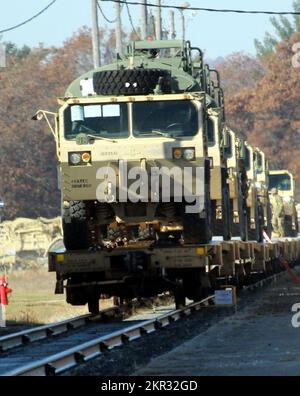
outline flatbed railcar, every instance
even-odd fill
[[[292,266],[300,259],[300,239],[295,238],[279,239],[272,242],[259,243],[255,241],[243,241],[239,240],[223,241],[216,240],[209,244],[184,246],[179,243],[167,246],[156,245],[152,242],[95,251],[67,251],[63,249],[49,252],[49,272],[57,272],[56,293],[63,293],[66,289],[67,302],[76,305],[88,304],[90,311],[96,313],[99,308],[99,299],[101,294],[109,295],[129,299],[137,297],[150,297],[156,294],[168,291],[174,292],[177,305],[182,303],[182,295],[192,300],[199,300],[218,287],[220,282],[240,286],[246,285],[254,281],[283,270],[282,260]]]

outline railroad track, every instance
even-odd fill
[[[100,311],[98,315],[87,314],[71,318],[57,322],[35,327],[33,328],[27,329],[0,337],[0,352],[2,353],[11,349],[29,344],[36,341],[40,341],[49,338],[65,333],[71,330],[86,326],[90,323],[97,321],[124,311],[127,306],[123,306],[119,307],[116,306]]]
[[[152,313],[153,318],[149,320],[143,320],[144,315],[134,315],[133,319],[114,322],[106,322],[99,324],[99,320],[120,311],[123,307],[113,307],[100,312],[98,316],[85,315],[53,324],[42,326],[0,338],[0,343],[3,353],[0,362],[0,376],[46,376],[57,375],[80,364],[105,354],[108,350],[123,345],[165,327],[174,322],[184,318],[210,304],[215,296],[210,296],[202,300],[177,310],[172,309],[171,305],[163,308],[168,310],[162,315]],[[244,291],[262,287],[267,283],[275,280],[286,272],[282,272],[261,280],[244,288]],[[17,353],[8,353],[6,357],[4,352],[14,347],[29,344],[33,344]],[[40,341],[46,339],[49,340],[38,345],[32,341]],[[62,334],[61,338],[52,336]],[[19,348],[12,352],[18,352]],[[74,330],[73,334],[70,330]]]
[[[117,322],[108,323],[104,323],[100,326],[95,324],[94,328],[89,327],[90,331],[83,331],[67,338],[63,337],[59,342],[57,337],[54,346],[52,342],[39,345],[32,345],[26,352],[23,348],[20,353],[9,354],[1,358],[0,363],[0,375],[5,376],[45,376],[56,375],[105,353],[109,349],[126,344],[143,336],[158,330],[180,319],[189,315],[207,305],[215,296],[210,296],[196,303],[193,303],[179,310],[174,310],[169,306],[169,312],[159,315],[157,312],[156,317],[149,320],[125,320]],[[61,350],[57,353],[53,353],[55,349]],[[85,337],[87,341],[81,342]]]

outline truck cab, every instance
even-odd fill
[[[285,236],[293,237],[298,235],[298,220],[295,199],[295,179],[292,173],[287,170],[271,170],[269,173],[269,191],[273,188],[277,189],[279,195],[283,198],[285,216],[284,223]]]

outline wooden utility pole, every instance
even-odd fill
[[[182,36],[182,40],[185,41],[185,20],[184,11],[182,10],[180,11],[181,15],[181,24]]]
[[[97,0],[91,0],[92,21],[92,38],[93,56],[93,60],[94,66],[95,68],[99,67],[101,63],[100,56],[100,43],[99,36],[98,19],[98,15]]]
[[[156,40],[161,40],[162,36],[162,32],[161,9],[161,0],[157,0],[157,3],[156,1],[158,8],[157,6],[156,19],[155,27],[156,35]]]
[[[115,3],[116,15],[116,51],[121,57],[122,55],[122,32],[121,13],[121,4],[118,2]]]
[[[146,40],[147,38],[148,32],[147,9],[147,0],[141,0],[141,35],[142,40]]]
[[[170,25],[169,27],[170,31],[170,39],[172,39],[172,40],[176,38],[175,23],[175,14],[173,10],[170,10],[169,14],[170,22],[169,21]]]
[[[185,41],[186,30],[185,27],[185,18],[184,11],[190,7],[190,4],[187,2],[186,2],[180,6],[182,7],[180,11],[181,15],[181,22],[182,36],[182,40]]]

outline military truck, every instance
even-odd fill
[[[260,204],[262,205],[264,218],[263,223],[264,221],[264,230],[267,232],[268,236],[271,236],[272,230],[271,221],[272,217],[270,199],[268,191],[269,187],[269,163],[264,152],[256,146],[255,148],[255,157],[256,179],[256,187]]]
[[[210,161],[210,193],[212,217],[212,229],[213,235],[219,236],[223,236],[223,240],[230,240],[232,232],[231,221],[230,193],[228,179],[228,171],[226,154],[226,150],[230,144],[229,139],[229,135],[226,126],[224,98],[224,94],[220,82],[220,77],[217,70],[211,69],[206,64],[205,68],[207,85],[210,87],[209,96],[214,98],[214,102],[207,108],[207,150]]]
[[[298,220],[295,199],[295,180],[293,174],[287,170],[271,170],[269,176],[269,191],[273,188],[277,188],[279,195],[283,198],[285,219],[284,217],[284,226],[285,236],[292,237],[297,236],[299,231],[298,224]]]
[[[263,229],[270,231],[271,221],[270,206],[267,185],[268,187],[268,165],[264,153],[260,150],[251,146],[248,142],[238,137],[231,129],[227,127],[228,135],[228,145],[225,149],[225,153],[227,160],[227,164],[229,175],[230,198],[232,226],[232,236],[240,236],[242,240],[254,239],[260,243],[263,239]]]
[[[231,211],[232,233],[233,236],[240,236],[243,241],[248,240],[248,225],[247,202],[248,192],[249,188],[246,168],[245,167],[245,158],[244,141],[238,137],[231,129],[227,127],[228,139],[228,144],[224,151],[227,161],[229,179],[230,203]]]
[[[258,173],[264,175],[263,178],[265,178],[265,164],[258,167],[259,161],[257,159],[259,154],[260,157],[262,152],[258,153],[253,146],[249,144],[249,142],[245,141],[244,149],[245,151],[245,168],[247,172],[247,176],[249,188],[248,192],[247,201],[248,222],[249,238],[261,242],[263,241],[263,232],[266,225],[265,222],[265,214],[264,205],[267,202],[264,202],[263,189],[262,183],[258,179]]]
[[[155,231],[161,231],[164,226],[175,229],[181,228],[185,244],[205,244],[211,240],[214,226],[217,220],[222,224],[222,234],[225,240],[230,238],[229,188],[227,181],[227,170],[223,152],[226,142],[223,96],[218,77],[213,80],[214,72],[204,65],[200,48],[192,47],[189,41],[168,40],[164,41],[137,41],[128,46],[127,55],[113,63],[87,73],[72,82],[65,93],[65,97],[58,100],[60,107],[57,114],[41,110],[35,115],[38,119],[45,117],[56,140],[62,198],[62,209],[64,241],[67,250],[85,249],[100,246],[108,234],[108,227],[127,224],[135,227],[142,223],[154,226]],[[191,171],[188,183],[184,183],[183,196],[180,180],[185,180],[187,170]],[[164,180],[170,180],[170,189],[165,188]],[[51,114],[56,122],[51,123]]]

